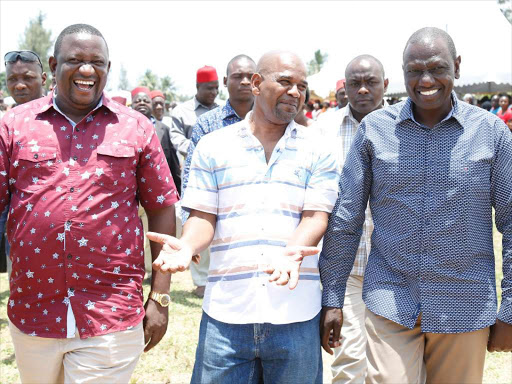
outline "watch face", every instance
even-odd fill
[[[163,306],[168,306],[170,303],[170,296],[166,294],[165,294],[161,296],[160,300],[160,304]]]

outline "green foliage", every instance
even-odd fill
[[[322,53],[321,50],[316,50],[314,53],[314,58],[307,63],[307,75],[309,76],[313,75],[317,73],[322,69],[323,65],[327,62],[328,58],[328,54],[326,53]]]
[[[43,23],[46,17],[45,15],[40,12],[36,18],[30,20],[28,25],[25,29],[24,34],[19,41],[19,49],[24,50],[30,50],[35,52],[40,56],[44,71],[50,75],[50,71],[48,61],[50,54],[50,50],[53,46],[54,41],[51,37],[52,31],[44,28]],[[47,81],[46,88],[48,89],[52,81]]]
[[[131,90],[132,87],[130,85],[129,80],[128,82],[127,72],[124,66],[121,63],[119,78],[118,89],[123,90]]]
[[[4,71],[2,72],[0,72],[0,90],[3,91],[4,98],[8,96],[8,91],[6,85],[6,72]]]
[[[498,5],[499,4],[501,11],[509,22],[510,23],[512,24],[512,9],[511,0],[497,0]]]
[[[162,91],[166,96],[166,100],[171,101],[175,101],[180,100],[185,95],[178,95],[176,92],[177,90],[174,82],[170,76],[165,76],[161,78],[156,74],[155,75],[149,68],[139,80],[138,85],[146,86],[151,90],[157,89]],[[185,100],[189,98],[186,96]]]

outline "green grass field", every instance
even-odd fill
[[[193,366],[201,312],[201,300],[192,295],[193,286],[189,272],[174,275],[171,289],[172,303],[170,307],[169,327],[165,336],[155,348],[142,356],[131,379],[131,383],[189,383]],[[16,366],[14,351],[9,332],[6,312],[8,297],[7,274],[0,274],[0,383],[19,383],[19,377]],[[512,353],[494,353],[487,356],[484,378],[484,383],[492,384],[503,383],[512,383]],[[501,236],[495,233],[495,248],[497,256],[497,281],[501,281],[502,276],[501,267]],[[324,353],[324,382],[329,383],[331,378],[330,369],[331,357]],[[146,284],[144,288],[147,296],[149,288]]]

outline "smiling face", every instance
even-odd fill
[[[57,91],[57,103],[64,113],[77,116],[84,116],[98,104],[107,81],[107,77],[110,67],[107,47],[105,42],[101,37],[85,33],[65,35],[57,57],[51,56],[50,61],[50,68],[56,79]]]
[[[253,93],[256,97],[254,110],[258,109],[265,117],[266,120],[277,125],[287,124],[293,120],[297,114],[302,108],[306,95],[307,86],[305,66],[297,56],[287,53],[280,53],[266,58],[264,69],[254,75],[252,79]]]
[[[46,73],[42,72],[41,68],[37,62],[24,62],[20,60],[13,63],[7,63],[6,68],[6,84],[10,94],[18,105],[40,98],[43,94],[43,87],[46,81]]]
[[[138,112],[139,112],[147,117],[151,117],[152,109],[152,102],[150,96],[143,92],[139,92],[139,93],[135,95],[132,99],[132,102],[131,107]]]
[[[427,38],[421,41],[409,44],[404,53],[403,64],[404,78],[407,92],[415,106],[415,111],[430,117],[437,116],[444,118],[451,108],[451,94],[454,84],[454,79],[459,78],[460,64],[461,60],[459,55],[455,60],[452,56],[445,40],[441,38],[431,39]]]

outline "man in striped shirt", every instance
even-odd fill
[[[367,55],[362,55],[355,58],[348,64],[345,74],[346,78],[345,87],[349,102],[347,106],[334,112],[326,119],[322,120],[315,124],[321,133],[337,143],[340,167],[342,168],[360,122],[367,114],[384,107],[383,97],[388,84],[381,62],[373,56]],[[366,372],[366,343],[365,320],[365,305],[362,298],[363,277],[371,245],[370,237],[373,229],[373,224],[369,209],[367,208],[363,230],[353,267],[348,280],[343,312],[342,342],[334,349],[335,359],[332,364],[331,369],[333,376],[333,382],[344,383],[363,383]],[[339,247],[345,246],[340,242]],[[333,353],[329,347],[328,352]]]
[[[319,329],[321,297],[317,244],[325,232],[329,215],[337,196],[338,167],[335,155],[316,133],[295,123],[294,118],[304,103],[307,85],[305,66],[296,55],[288,52],[271,52],[263,55],[251,80],[252,91],[255,97],[253,111],[242,121],[202,137],[193,154],[188,185],[182,207],[191,211],[180,240],[165,235],[148,234],[149,238],[163,243],[165,248],[153,265],[163,271],[172,273],[185,270],[193,257],[211,243],[211,258],[192,382],[257,382],[262,378],[266,382],[322,383],[322,366]]]

